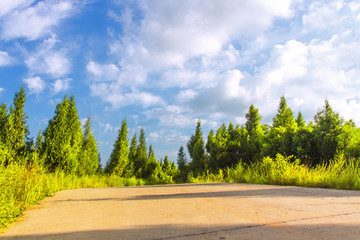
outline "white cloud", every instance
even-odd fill
[[[17,8],[19,8],[21,9],[28,6],[32,4],[35,0],[4,0],[0,1],[0,17],[1,17],[7,14],[13,10]]]
[[[29,40],[34,40],[36,39],[52,33],[53,27],[58,25],[60,21],[72,15],[75,11],[77,7],[75,2],[70,0],[49,0],[45,1],[40,1],[31,6],[23,4],[23,1],[18,1],[11,5],[5,4],[7,5],[6,12],[12,11],[3,20],[1,30],[1,38],[8,40],[23,37]]]
[[[45,86],[45,82],[39,77],[34,77],[30,78],[26,78],[22,80],[27,84],[27,86],[32,93],[40,93],[44,90]]]
[[[35,53],[29,55],[25,62],[26,66],[28,67],[32,74],[46,74],[50,76],[55,78],[64,76],[70,72],[71,65],[70,61],[68,57],[67,49],[57,49],[55,45],[61,41],[56,39],[55,35],[44,41],[37,49]]]
[[[93,61],[89,61],[86,67],[86,69],[93,77],[95,81],[115,81],[119,78],[120,74],[120,71],[118,67],[114,64],[106,64],[102,65],[97,63]]]
[[[73,80],[69,78],[67,79],[59,79],[55,80],[55,81],[52,85],[52,90],[54,94],[56,94],[60,92],[68,90],[70,87],[70,82]]]
[[[6,66],[10,65],[14,62],[13,58],[9,56],[7,52],[3,51],[0,51],[0,67],[2,66]]]
[[[104,83],[98,83],[90,85],[91,94],[94,96],[100,96],[104,100],[112,104],[112,109],[117,109],[125,106],[134,105],[139,105],[145,108],[152,106],[161,105],[165,104],[164,100],[160,97],[147,92],[143,92],[135,89],[127,89],[122,88],[121,84],[115,83],[110,84]]]

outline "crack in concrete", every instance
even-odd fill
[[[331,214],[333,215],[319,216],[311,217],[288,220],[270,223],[259,224],[249,225],[239,227],[222,229],[215,230],[209,231],[205,231],[198,233],[193,233],[181,235],[165,237],[163,238],[157,238],[153,239],[153,238],[150,240],[163,240],[180,238],[185,237],[192,237],[209,234],[222,232],[233,231],[244,229],[254,228],[270,226],[272,225],[289,223],[308,220],[317,219],[327,218],[352,215],[359,214],[360,214],[360,212],[348,212],[350,213]]]

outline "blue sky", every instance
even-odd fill
[[[307,121],[311,121],[326,98],[337,112],[347,120],[352,118],[359,126],[360,120],[360,68],[360,1],[256,0],[252,1],[226,0],[168,0],[131,1],[61,0],[1,0],[0,5],[0,101],[11,104],[14,94],[23,83],[28,93],[26,109],[31,136],[36,137],[39,130],[44,130],[54,114],[55,107],[65,94],[75,94],[80,120],[90,116],[103,163],[107,161],[122,120],[127,118],[129,129],[129,139],[141,126],[145,128],[148,144],[153,144],[157,158],[162,158],[167,154],[174,162],[180,145],[185,145],[194,130],[198,118],[202,119],[204,138],[211,129],[217,129],[223,122],[241,124],[245,123],[245,114],[251,104],[255,104],[263,118],[263,123],[270,123],[276,112],[280,97],[284,94],[295,114],[300,110]]]

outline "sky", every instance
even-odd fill
[[[35,138],[39,131],[43,131],[54,114],[56,106],[66,94],[75,96],[79,117],[83,123],[88,116],[92,119],[93,133],[97,141],[103,164],[108,160],[123,119],[127,120],[129,131],[129,139],[143,127],[146,133],[147,145],[152,144],[158,159],[168,155],[170,160],[175,161],[181,144],[185,146],[196,126],[197,119],[201,119],[205,140],[211,128],[215,130],[223,123],[245,124],[245,115],[251,104],[258,108],[263,123],[271,124],[278,107],[280,98],[283,94],[295,114],[300,110],[306,121],[310,122],[328,98],[332,108],[347,120],[352,119],[360,126],[360,2],[356,0],[309,1],[305,0],[226,0],[151,0],[145,1],[127,0],[0,0],[0,101],[11,105],[15,94],[22,85],[26,88],[27,98],[25,109],[31,136]]]

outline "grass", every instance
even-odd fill
[[[239,163],[235,168],[228,168],[223,171],[221,170],[216,174],[208,172],[194,178],[190,178],[189,182],[197,183],[216,182],[244,183],[257,184],[288,185],[294,186],[315,187],[354,190],[360,190],[360,168],[359,161],[353,159],[347,160],[342,156],[338,156],[337,158],[326,165],[320,165],[313,168],[310,168],[305,165],[300,164],[299,160],[288,157],[287,158],[278,154],[276,158],[265,157],[260,161],[249,166]]]
[[[22,213],[28,207],[35,204],[46,197],[53,195],[55,192],[67,189],[86,188],[115,187],[146,185],[145,181],[141,179],[131,178],[122,178],[115,175],[99,175],[85,176],[67,175],[62,172],[48,173],[39,167],[28,167],[23,165],[11,164],[5,167],[4,165],[0,164],[0,229],[15,221]]]

